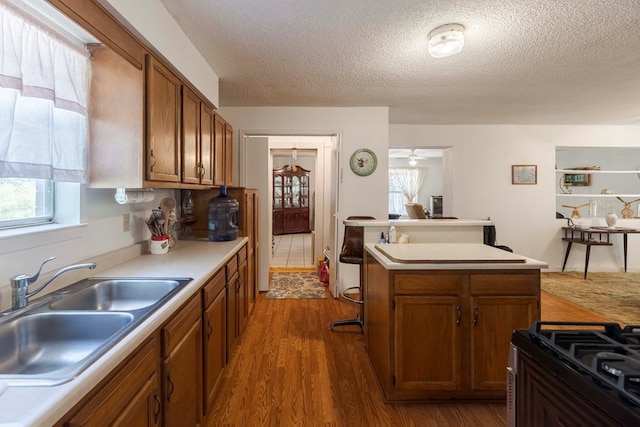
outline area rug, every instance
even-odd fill
[[[270,283],[270,289],[265,298],[270,299],[323,299],[327,298],[327,293],[324,284],[319,281],[317,273],[307,272],[273,272]]]
[[[631,324],[640,325],[640,273],[588,273],[587,279],[583,279],[584,272],[564,272],[560,273],[541,273],[541,284],[542,290],[603,315],[625,325]]]

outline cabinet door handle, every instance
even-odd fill
[[[169,402],[174,391],[174,384],[171,378],[170,372],[168,372],[167,375],[167,381],[170,387],[167,394],[167,402]]]
[[[201,178],[205,176],[206,170],[206,168],[201,163],[200,172],[200,176]]]
[[[157,408],[154,412],[153,414],[154,420],[154,424],[157,424],[161,409],[161,402],[159,398],[157,389],[154,389],[153,396],[153,398],[156,404]]]
[[[153,172],[156,163],[156,159],[154,154],[153,149],[150,152],[150,159],[153,160],[152,164],[150,166],[150,171]]]
[[[213,329],[209,318],[207,318],[207,323],[208,329],[207,336],[207,340],[208,342],[210,338],[213,331]]]
[[[458,325],[458,327],[461,323],[461,309],[460,305],[457,305],[456,308],[456,316],[457,314],[456,321],[456,325]]]
[[[474,308],[474,321],[473,319],[474,326],[477,326],[478,320],[478,318],[479,310],[477,305],[475,305]]]

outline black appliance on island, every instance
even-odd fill
[[[508,426],[528,427],[537,426],[640,426],[640,325],[631,325],[623,328],[615,323],[548,322],[548,321],[533,322],[529,330],[515,330],[512,335],[511,349],[507,371]]]

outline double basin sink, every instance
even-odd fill
[[[12,386],[47,386],[60,384],[73,379],[111,348],[192,279],[188,278],[88,278],[53,293],[32,301],[24,309],[0,314],[0,381]]]

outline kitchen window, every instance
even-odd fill
[[[0,201],[0,228],[10,228],[55,222],[55,188],[57,183],[86,183],[86,170],[88,139],[87,107],[89,80],[89,58],[81,43],[64,38],[36,18],[9,4],[0,4],[0,32],[2,36],[3,55],[0,64]]]
[[[54,208],[54,184],[52,180],[12,178],[2,178],[0,181],[0,200],[2,200],[0,207],[0,228],[9,228],[50,223],[53,221]]]

